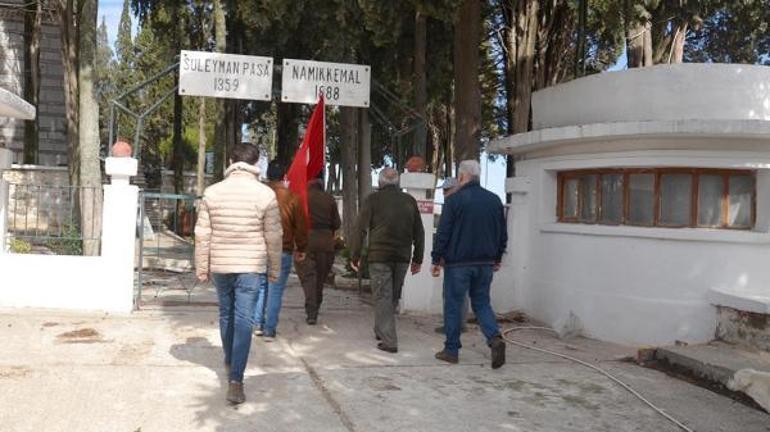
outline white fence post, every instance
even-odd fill
[[[421,272],[416,275],[408,274],[403,288],[401,304],[401,310],[406,312],[410,311],[421,312],[440,312],[442,308],[441,291],[442,287],[441,278],[433,278],[430,274],[430,267],[434,228],[433,198],[428,198],[428,192],[435,190],[435,178],[433,174],[423,173],[403,173],[400,177],[400,186],[416,199],[418,203],[422,202],[421,209],[421,215],[425,233],[425,253]]]
[[[135,254],[138,199],[138,187],[129,184],[129,179],[137,174],[138,163],[136,159],[125,157],[108,157],[106,161],[105,170],[107,175],[111,177],[111,184],[104,185],[104,195],[102,233],[102,257],[107,265],[114,271],[110,284],[116,284],[115,291],[119,297],[118,302],[130,311],[133,306]]]
[[[6,253],[6,238],[7,208],[9,200],[9,186],[3,177],[3,171],[7,169],[11,168],[12,157],[12,153],[9,149],[0,148],[0,254]]]

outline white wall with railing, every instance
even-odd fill
[[[107,158],[106,171],[111,180],[110,184],[104,185],[103,220],[101,239],[101,254],[97,256],[70,256],[10,253],[5,239],[8,199],[8,182],[0,178],[0,267],[0,308],[48,308],[129,313],[133,308],[134,278],[134,261],[138,188],[129,184],[129,177],[136,175],[137,161],[130,158]],[[0,170],[8,170],[11,166],[10,151],[0,148]]]

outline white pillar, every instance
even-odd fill
[[[422,312],[437,313],[442,311],[441,278],[433,278],[430,274],[430,268],[434,229],[433,198],[428,198],[428,192],[435,189],[435,178],[432,174],[424,173],[403,173],[400,178],[400,186],[416,199],[420,205],[422,221],[425,233],[425,253],[421,272],[414,276],[408,273],[403,290],[401,302],[401,311],[408,312]]]
[[[12,152],[8,149],[0,148],[0,254],[6,253],[6,239],[7,207],[8,206],[9,194],[9,185],[3,178],[3,171],[11,168],[12,156]]]
[[[102,257],[106,265],[111,268],[114,276],[109,283],[114,288],[115,302],[128,313],[133,306],[136,225],[137,227],[138,187],[129,184],[130,177],[137,175],[138,160],[124,157],[108,157],[106,161],[105,170],[107,175],[111,177],[111,184],[104,185],[104,195],[102,233]]]

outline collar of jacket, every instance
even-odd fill
[[[468,189],[476,187],[481,187],[480,184],[480,180],[470,180],[470,181],[460,187],[460,189]]]
[[[249,164],[245,162],[237,162],[232,164],[226,169],[225,173],[225,177],[227,177],[234,173],[238,172],[242,172],[251,174],[258,178],[260,173],[259,168],[253,165]]]

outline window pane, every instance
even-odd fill
[[[618,224],[622,223],[623,207],[623,174],[606,174],[602,176],[601,186],[602,184],[601,223]]]
[[[729,203],[728,226],[733,227],[751,227],[752,203],[754,181],[753,177],[742,175],[732,175],[729,179]]]
[[[676,226],[685,226],[690,224],[691,213],[692,191],[692,175],[688,174],[663,174],[661,177],[660,201],[661,205],[660,223],[663,225]]]
[[[642,174],[629,174],[629,224],[650,225],[653,223],[654,204],[654,182],[655,178],[654,174],[648,173]]]
[[[596,222],[597,212],[597,175],[586,175],[580,177],[579,187],[580,199],[580,216],[579,220],[582,222]]]
[[[722,226],[722,200],[724,189],[724,181],[722,175],[701,175],[699,179],[698,204],[698,225],[705,226]]]
[[[564,187],[563,208],[563,218],[577,218],[578,179],[574,178],[564,179],[563,189]]]

